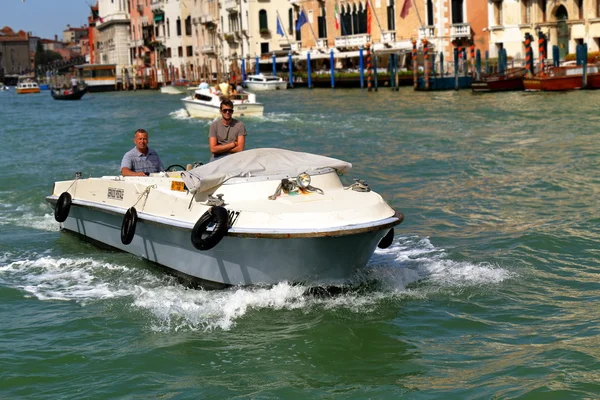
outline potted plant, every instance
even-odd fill
[[[261,35],[266,35],[270,34],[270,30],[267,28],[261,28],[260,31],[259,31]]]

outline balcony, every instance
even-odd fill
[[[138,40],[133,40],[129,42],[129,47],[142,47],[144,44],[144,39],[140,39]]]
[[[205,14],[200,17],[200,23],[203,24],[212,24],[214,19],[213,18],[212,14]]]
[[[382,33],[381,42],[387,47],[391,47],[392,44],[396,42],[396,32],[394,31],[387,31],[389,32],[384,32]]]
[[[203,54],[216,54],[216,46],[214,45],[205,45],[203,46],[202,46],[201,50]]]
[[[418,33],[418,40],[421,41],[426,38],[433,38],[435,34],[435,30],[434,26],[423,26],[419,28]]]
[[[335,39],[335,48],[352,48],[357,47],[366,46],[366,44],[371,42],[371,36],[368,34],[360,34],[356,35],[352,35],[337,37]]]
[[[238,12],[239,4],[239,0],[224,0],[223,5],[226,11],[231,12],[229,13],[234,13]]]
[[[452,39],[470,38],[471,36],[471,28],[469,23],[462,23],[458,24],[452,24],[451,26],[451,30],[450,35]]]
[[[151,9],[153,13],[162,13],[164,8],[163,0],[152,0],[151,3]]]
[[[316,42],[316,48],[320,50],[321,49],[327,49],[328,47],[328,43],[327,38],[318,38]]]

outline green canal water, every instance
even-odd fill
[[[369,93],[358,89],[296,89],[258,95],[265,106],[265,117],[246,119],[248,148],[278,147],[321,154],[353,162],[353,170],[344,179],[362,178],[405,216],[389,249],[376,251],[362,275],[378,283],[364,290],[328,297],[305,295],[303,287],[282,283],[270,288],[235,288],[218,292],[187,289],[155,267],[132,255],[105,250],[61,232],[45,200],[56,180],[69,179],[78,170],[86,177],[117,174],[123,153],[131,148],[134,129],[144,127],[166,165],[208,160],[207,121],[188,118],[178,97],[151,92],[88,94],[80,102],[55,102],[47,91],[35,96],[0,93],[0,378],[0,399],[197,399],[201,398],[302,399],[492,398],[567,399],[600,397],[600,113],[600,92],[583,91],[559,94],[506,93],[477,95],[467,91],[422,93],[405,88]]]

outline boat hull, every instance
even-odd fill
[[[87,88],[83,88],[85,89],[78,90],[72,93],[66,94],[59,94],[54,91],[56,90],[51,90],[51,96],[56,100],[80,100],[87,92]]]
[[[548,77],[536,77],[523,79],[523,83],[525,91],[562,91],[577,90],[583,87],[582,75],[572,75],[570,76]]]
[[[474,81],[471,86],[473,92],[487,92],[510,91],[515,91],[524,90],[523,77],[510,77],[503,79],[484,80]]]
[[[38,88],[27,88],[23,89],[21,88],[17,88],[16,91],[17,94],[33,94],[40,93],[40,89]]]
[[[185,107],[191,117],[200,118],[209,118],[211,119],[220,116],[219,105],[202,103],[194,100],[182,99]],[[260,103],[238,103],[234,101],[235,117],[254,116],[262,116],[264,112],[264,105]]]
[[[265,91],[286,90],[287,88],[287,82],[284,81],[280,82],[253,82],[245,81],[244,83],[248,90],[253,91]]]
[[[340,284],[349,280],[358,270],[366,265],[380,240],[388,233],[389,227],[385,226],[380,229],[358,231],[352,234],[313,237],[309,235],[299,238],[268,237],[241,235],[226,235],[216,247],[206,251],[197,250],[191,243],[191,229],[144,220],[141,216],[138,221],[133,241],[128,245],[122,244],[120,235],[123,215],[95,208],[73,204],[68,217],[62,225],[63,229],[77,234],[89,240],[122,250],[166,267],[177,274],[191,279],[206,287],[219,287],[237,285],[275,284],[283,281],[313,284]],[[56,199],[47,198],[51,205],[55,207]]]
[[[160,88],[160,92],[164,94],[174,94],[178,95],[187,93],[188,87],[189,86],[181,86],[165,85],[167,86],[163,86]]]

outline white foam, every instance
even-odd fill
[[[183,108],[169,113],[169,116],[177,120],[185,120],[192,119],[192,118],[189,114],[185,108]]]
[[[448,259],[444,250],[436,248],[428,238],[409,237],[396,237],[389,249],[378,249],[365,270],[356,276],[354,284],[367,284],[367,290],[351,290],[331,297],[306,295],[307,287],[283,282],[271,287],[232,288],[227,290],[211,291],[188,289],[161,271],[136,265],[132,267],[86,257],[56,257],[32,254],[17,256],[11,253],[0,254],[0,284],[24,291],[28,295],[43,301],[50,300],[75,301],[85,306],[88,302],[124,300],[135,309],[149,315],[148,329],[163,332],[186,330],[230,330],[236,326],[237,321],[254,311],[263,309],[284,310],[302,309],[306,312],[322,309],[344,309],[358,313],[368,313],[376,310],[382,299],[427,298],[444,287],[464,287],[496,284],[511,278],[515,275],[503,268],[485,263],[459,262]],[[418,280],[420,285],[411,287]],[[369,286],[374,279],[377,283]]]

